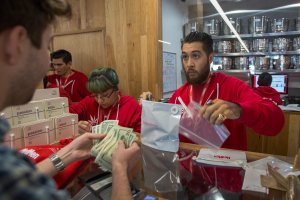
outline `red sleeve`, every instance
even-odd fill
[[[122,117],[122,122],[124,126],[129,127],[134,129],[134,132],[136,132],[140,133],[141,129],[141,116],[142,108],[135,99],[130,96],[122,96],[121,101],[123,102],[122,105],[122,116],[119,117]]]
[[[169,103],[170,103],[174,104],[175,102],[176,97],[177,99],[177,92],[176,90],[170,98],[168,102]]]
[[[88,78],[83,74],[82,74],[80,82],[80,87],[79,92],[80,90],[80,96],[83,98],[90,95],[91,93],[87,90],[86,85],[86,84],[88,80]]]
[[[133,115],[131,120],[133,129],[135,130],[133,131],[140,133],[141,131],[141,113],[142,109],[140,105],[139,106],[138,102],[133,112]]]
[[[90,97],[89,96],[85,98],[79,102],[74,104],[70,106],[69,112],[71,113],[78,114],[78,120],[80,121],[82,120],[87,121],[87,117],[86,115],[87,111],[87,107],[88,103]]]
[[[258,133],[265,135],[276,135],[280,132],[284,125],[284,115],[282,111],[275,103],[268,99],[264,99],[254,92],[251,87],[244,83],[239,83],[238,96],[238,101],[234,103],[240,104],[242,111],[240,118],[238,120]]]

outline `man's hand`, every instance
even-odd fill
[[[205,119],[206,119],[211,122],[209,123],[216,124],[221,124],[227,119],[233,119],[231,120],[238,119],[240,116],[242,111],[240,106],[237,104],[226,101],[219,99],[215,99],[217,100],[213,100],[211,104],[207,104],[202,107],[201,109],[201,113]]]
[[[139,103],[140,105],[142,101],[140,100],[146,100],[153,101],[154,99],[152,93],[149,91],[145,92],[144,92],[140,95],[139,99]]]

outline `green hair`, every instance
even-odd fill
[[[89,78],[86,84],[87,89],[92,93],[101,93],[105,92],[109,89],[113,88],[114,90],[118,90],[119,79],[117,74],[115,70],[111,68],[107,67],[103,67],[103,68],[94,69],[90,74]]]

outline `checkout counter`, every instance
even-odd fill
[[[150,191],[143,187],[143,182],[140,180],[143,179],[142,170],[141,164],[136,168],[134,169],[132,174],[135,174],[132,177],[133,182],[138,183],[138,187],[134,186],[133,191],[138,194],[132,199],[158,199],[162,200],[167,199],[192,199],[188,196],[189,194],[189,189],[185,187],[183,194],[173,193],[172,194],[168,193],[165,195],[160,194]],[[86,171],[85,171],[69,185],[67,189],[74,198],[79,191],[82,192],[86,192],[87,188],[84,188],[84,181],[88,179],[96,182],[98,182],[90,178],[93,177],[99,176],[99,173],[103,173],[103,175],[103,177],[109,177],[108,173],[104,173],[100,170],[98,166],[91,162],[88,167]],[[241,191],[234,193],[230,193],[230,199],[234,199],[251,200],[255,199],[262,200],[272,199],[273,200],[278,200],[285,199],[286,192],[281,191],[272,189],[269,189],[269,193],[264,193],[249,191]],[[247,151],[246,154],[247,162],[249,162],[261,159],[271,155],[267,154]],[[180,149],[190,152],[199,152],[200,148],[204,148],[200,145],[183,143],[180,143]],[[109,195],[103,191],[100,198],[95,192],[88,192],[93,194],[93,199],[109,199]],[[285,156],[273,156],[281,160],[289,163],[293,163],[293,158]],[[111,186],[111,182],[109,182],[108,187]],[[107,181],[112,180],[108,178]],[[103,188],[107,189],[107,187]],[[81,199],[84,200],[84,198]]]
[[[271,137],[259,135],[251,129],[247,129],[248,137],[248,151],[264,153],[278,155],[294,157],[300,147],[300,107],[290,106],[280,106],[284,112],[285,120],[285,124],[283,128],[280,133],[276,136]]]

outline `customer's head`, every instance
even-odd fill
[[[89,77],[88,81],[86,85],[87,89],[93,94],[96,100],[101,106],[105,108],[110,106],[114,104],[118,99],[118,90],[119,79],[117,74],[115,70],[111,68],[105,67],[97,69],[96,69],[92,71]]]
[[[71,9],[69,4],[62,0],[2,0],[0,8],[0,89],[2,93],[0,100],[0,110],[4,107],[11,105],[23,104],[30,100],[38,83],[42,80],[49,67],[49,44],[51,37],[51,25],[57,16],[71,16]]]
[[[64,76],[69,74],[71,70],[72,62],[72,56],[70,52],[66,50],[62,49],[55,51],[51,53],[50,58],[51,56],[51,63],[56,73],[61,76]]]
[[[260,74],[258,79],[257,84],[260,86],[270,86],[272,82],[272,77],[268,72],[264,72]]]
[[[210,70],[210,65],[213,60],[213,41],[210,35],[206,33],[202,32],[192,32],[186,36],[182,42],[182,61],[186,76],[188,83],[193,84],[198,84],[204,82],[208,77]]]

